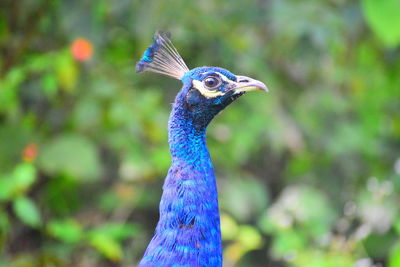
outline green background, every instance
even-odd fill
[[[249,76],[265,82],[271,93],[252,92],[236,101],[214,120],[208,130],[208,142],[218,179],[225,266],[286,266],[323,267],[370,266],[374,263],[392,267],[400,267],[400,21],[398,0],[306,0],[192,1],[78,0],[62,1],[4,0],[0,6],[0,266],[34,267],[39,266],[135,266],[142,256],[156,224],[162,184],[170,163],[166,127],[171,104],[181,85],[179,81],[154,74],[135,74],[135,64],[151,41],[153,33],[159,29],[170,30],[175,45],[190,68],[205,65],[225,67],[236,74]],[[86,39],[93,46],[93,55],[85,61],[76,60],[70,50],[75,38]]]

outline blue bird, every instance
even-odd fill
[[[159,208],[160,216],[154,235],[147,248],[139,266],[194,267],[214,267],[222,266],[222,250],[217,188],[215,174],[206,143],[206,127],[217,114],[236,99],[248,91],[257,90],[269,91],[264,83],[248,77],[235,75],[229,71],[218,67],[199,67],[189,70],[181,57],[170,41],[169,34],[162,32],[156,32],[153,43],[145,52],[142,58],[137,64],[137,72],[149,71],[166,75],[181,80],[183,85],[174,102],[168,125],[170,150],[172,158],[172,162],[163,186],[163,192]]]

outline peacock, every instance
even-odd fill
[[[151,240],[138,266],[196,267],[205,266],[212,267],[222,266],[222,248],[217,187],[213,166],[206,143],[206,128],[213,118],[222,110],[242,95],[249,91],[258,90],[268,91],[265,84],[249,77],[236,75],[225,69],[217,67],[199,67],[189,70],[185,63],[171,42],[169,33],[159,31],[155,33],[153,43],[149,46],[136,66],[136,72],[150,71],[182,80],[183,86],[177,95],[173,104],[168,124],[169,144],[172,161],[163,186],[163,192],[159,206],[159,219],[154,236]]]

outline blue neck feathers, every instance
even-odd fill
[[[185,97],[186,91],[184,87],[178,95],[172,110],[169,122],[169,139],[172,162],[163,187],[163,193],[160,205],[160,217],[155,234],[149,245],[139,266],[172,266],[176,267],[207,266],[222,266],[222,252],[217,187],[213,167],[207,147],[205,133],[208,122],[199,124],[190,110],[185,103]]]

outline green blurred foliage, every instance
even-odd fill
[[[226,266],[297,266],[301,267],[372,266],[400,267],[400,140],[400,29],[399,2],[395,0],[349,0],[183,1],[142,0],[96,1],[5,0],[0,6],[0,266],[135,266],[140,259],[153,233],[158,217],[158,206],[163,180],[170,164],[166,127],[171,105],[181,82],[153,74],[135,74],[135,65],[157,29],[170,30],[176,46],[189,66],[215,65],[265,81],[271,91],[268,95],[257,92],[246,95],[217,117],[209,127],[208,142],[218,178],[224,253]],[[74,50],[78,37],[85,43]]]

